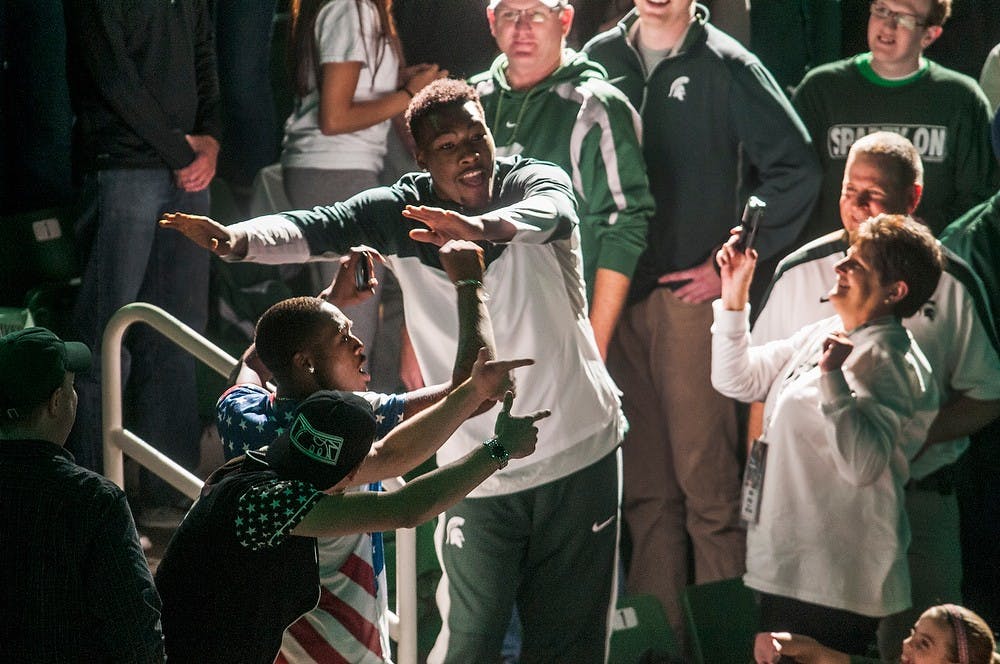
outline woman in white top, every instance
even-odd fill
[[[908,460],[920,450],[937,409],[937,392],[927,362],[899,320],[916,312],[934,290],[941,272],[941,253],[929,230],[908,217],[883,215],[862,223],[846,257],[835,266],[828,297],[837,315],[805,327],[790,338],[751,348],[748,321],[747,293],[757,255],[736,250],[733,239],[719,251],[723,295],[714,304],[712,383],[724,395],[744,401],[765,401],[764,429],[749,458],[741,513],[748,524],[746,585],[759,592],[762,630],[803,633],[834,649],[862,656],[875,638],[878,619],[911,605],[906,553],[911,535],[903,506],[903,487],[909,476]]]
[[[291,8],[291,32],[289,58],[296,97],[293,111],[286,123],[281,162],[285,191],[293,207],[301,209],[344,200],[357,193],[379,185],[391,119],[404,112],[411,98],[430,82],[448,74],[434,65],[423,64],[401,69],[401,52],[389,11],[389,0],[293,0]],[[363,304],[345,311],[355,322],[355,333],[370,348],[377,324],[378,294]],[[317,293],[332,281],[338,265],[319,263],[311,278],[311,288]]]

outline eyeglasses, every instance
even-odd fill
[[[885,4],[877,0],[870,5],[870,14],[878,19],[890,21],[895,25],[906,29],[910,31],[915,31],[919,28],[927,27],[927,22],[919,17],[911,14],[891,11]]]
[[[560,6],[555,8],[542,7],[538,7],[531,9],[516,10],[512,9],[498,9],[494,14],[496,21],[503,24],[512,25],[517,25],[523,17],[531,24],[543,24],[549,21],[557,12],[561,12],[564,7]]]

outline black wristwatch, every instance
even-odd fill
[[[497,470],[503,469],[508,464],[510,457],[509,453],[495,436],[482,444],[490,451],[491,458],[497,463]]]

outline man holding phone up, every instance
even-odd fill
[[[780,89],[758,59],[708,22],[707,12],[691,0],[663,4],[636,0],[636,8],[616,27],[592,40],[583,50],[608,70],[608,76],[642,112],[644,153],[656,209],[631,287],[629,301],[609,350],[608,366],[624,394],[624,405],[631,427],[624,445],[624,513],[634,544],[627,586],[630,592],[654,593],[663,604],[676,632],[683,633],[678,596],[691,575],[699,583],[738,575],[743,571],[745,535],[738,522],[739,469],[735,404],[714,391],[709,379],[711,302],[720,292],[720,281],[712,262],[718,245],[725,242],[750,193],[768,203],[755,247],[765,260],[793,242],[810,211],[818,191],[820,171],[806,131]],[[695,570],[688,575],[687,538],[693,542]]]

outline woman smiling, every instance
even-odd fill
[[[992,631],[982,618],[968,609],[950,603],[932,607],[923,613],[911,630],[910,636],[903,641],[901,664],[1000,664],[1000,654],[995,653],[995,642]],[[877,664],[878,660],[851,657],[825,647],[808,637],[786,633],[759,633],[755,639],[755,664],[774,664],[783,658],[802,664]]]
[[[909,607],[910,594],[906,552],[910,536],[902,501],[909,460],[919,451],[938,404],[928,364],[899,320],[915,313],[934,290],[941,272],[941,253],[928,230],[908,217],[882,215],[861,224],[848,254],[835,268],[828,297],[838,315],[806,327],[791,338],[752,348],[748,325],[747,295],[756,260],[756,252],[740,253],[732,240],[717,255],[722,277],[722,298],[715,302],[712,359],[712,384],[724,395],[746,401],[765,401],[763,433],[750,454],[742,510],[748,528],[746,585],[760,592],[762,630],[801,632],[848,654],[863,655],[874,640],[878,619]]]

